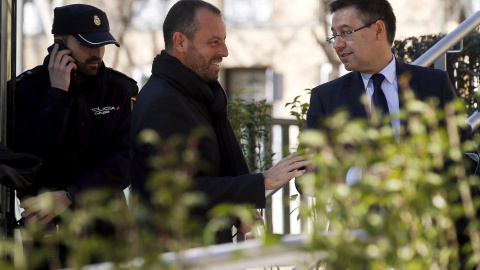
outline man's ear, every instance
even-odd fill
[[[175,32],[173,36],[173,44],[176,51],[181,52],[185,52],[187,49],[187,42],[186,42],[188,38],[183,33],[179,32]]]
[[[377,39],[384,37],[386,38],[386,27],[385,23],[381,20],[378,20],[378,21],[374,23],[376,34]]]

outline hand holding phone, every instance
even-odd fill
[[[65,45],[62,40],[57,40],[49,49],[50,56],[48,68],[50,77],[50,82],[52,87],[58,88],[67,91],[70,85],[72,79],[75,75],[75,71],[77,67],[75,63],[75,59],[70,55],[71,51]]]
[[[63,40],[56,40],[54,44],[47,49],[50,55],[51,53],[52,55],[53,50],[56,44],[57,46],[58,44],[58,50],[56,51],[68,50],[68,49],[64,43]]]

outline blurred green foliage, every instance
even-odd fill
[[[329,132],[308,130],[300,135],[300,148],[316,148],[314,163],[307,174],[296,180],[304,193],[312,195],[313,201],[301,199],[300,217],[313,226],[308,230],[312,236],[311,241],[304,249],[313,252],[320,250],[328,251],[328,259],[318,264],[328,269],[473,269],[480,263],[480,226],[478,220],[480,201],[478,197],[479,179],[470,169],[473,163],[463,153],[476,151],[477,143],[470,141],[460,142],[460,133],[465,127],[464,119],[476,110],[480,69],[480,34],[474,31],[464,39],[464,49],[460,52],[447,55],[447,71],[459,98],[454,105],[439,109],[435,102],[424,103],[414,99],[411,91],[404,92],[404,106],[399,115],[404,124],[400,140],[394,138],[390,125],[380,125],[374,121],[361,120],[351,121],[346,111],[340,111],[328,121]],[[395,41],[392,51],[399,60],[409,63],[414,61],[441,39],[444,35],[430,35]],[[304,113],[309,104],[299,102],[301,96],[297,96],[293,102],[287,103],[301,128],[305,125],[306,118]],[[345,184],[345,174],[352,166],[362,170],[362,180],[353,186]]]
[[[212,130],[200,127],[189,136],[173,136],[167,140],[162,140],[154,130],[145,130],[138,135],[138,142],[147,147],[152,147],[159,153],[146,161],[154,170],[147,181],[147,188],[151,193],[149,198],[142,198],[132,193],[128,208],[124,199],[106,190],[91,190],[75,198],[79,206],[76,210],[69,209],[61,215],[62,221],[59,227],[28,224],[21,229],[23,244],[10,239],[0,242],[0,253],[3,257],[0,261],[0,269],[35,269],[40,266],[46,269],[59,269],[62,265],[59,260],[63,255],[68,266],[78,270],[88,264],[108,262],[121,269],[186,269],[182,262],[164,264],[158,257],[164,252],[179,252],[190,248],[214,244],[216,231],[230,229],[232,217],[236,217],[244,223],[252,225],[257,222],[251,207],[247,205],[233,205],[223,204],[215,207],[205,215],[199,215],[197,210],[205,207],[207,201],[204,195],[192,189],[192,180],[199,167],[216,165],[206,163],[198,157],[197,150],[198,144],[201,139],[212,135]],[[250,103],[238,98],[229,102],[228,108],[234,129],[239,137],[245,155],[252,161],[248,164],[252,171],[267,170],[271,165],[271,156],[264,156],[262,149],[267,131],[266,126],[272,106],[263,101]],[[254,230],[256,234],[267,235],[257,223]],[[53,207],[50,202],[45,202],[45,208]],[[59,247],[64,248],[69,251],[63,254]],[[140,266],[134,267],[135,263],[128,262],[137,262]]]
[[[325,261],[329,269],[459,269],[459,249],[465,249],[472,266],[479,262],[479,225],[475,214],[480,203],[479,198],[474,198],[469,191],[479,188],[479,177],[468,174],[463,153],[473,150],[471,142],[460,143],[459,129],[465,126],[465,105],[460,101],[440,109],[435,102],[424,103],[414,99],[412,91],[406,91],[403,97],[405,106],[399,115],[404,125],[399,140],[394,137],[389,121],[383,125],[365,120],[350,120],[346,111],[340,111],[328,121],[329,135],[325,131],[309,130],[300,135],[300,143],[316,150],[313,168],[305,175],[297,179],[304,193],[311,194],[316,202],[312,205],[303,201],[300,210],[301,218],[312,221],[312,238],[306,250],[326,250],[330,254]],[[345,176],[348,169],[355,166],[363,171],[362,178],[357,184],[350,186],[345,183]],[[461,216],[469,225],[467,233],[472,241],[459,242],[456,233],[456,227]]]
[[[292,102],[287,102],[285,106],[287,108],[289,108],[291,117],[292,116],[294,116],[297,121],[299,129],[300,133],[301,132],[305,129],[306,125],[306,115],[309,107],[309,103],[302,103],[301,100],[301,95],[298,96],[296,96]],[[306,89],[304,90],[305,94],[309,96],[311,93],[311,89]]]
[[[249,102],[239,97],[242,90],[236,92],[234,99],[228,102],[228,116],[231,122],[234,131],[239,141],[251,173],[262,172],[267,170],[272,166],[273,154],[268,152],[264,147],[270,143],[270,132],[268,121],[271,117],[270,113],[273,107],[264,100]]]

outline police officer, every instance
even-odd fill
[[[105,66],[103,60],[106,44],[114,44],[119,47],[118,43],[109,31],[109,24],[106,14],[96,7],[82,4],[76,4],[55,8],[52,30],[55,44],[49,47],[49,53],[45,58],[43,64],[25,72],[17,77],[16,84],[14,111],[14,151],[36,154],[43,160],[43,170],[30,188],[17,191],[24,211],[21,216],[29,222],[47,223],[70,207],[82,193],[94,189],[101,189],[119,191],[111,194],[120,194],[129,184],[129,148],[131,103],[138,92],[138,88],[134,80],[119,72]],[[54,200],[54,208],[46,209],[41,207],[40,201],[47,197]]]

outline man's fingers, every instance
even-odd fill
[[[28,217],[36,212],[34,209],[28,208],[30,209],[26,209],[23,213],[22,211],[21,216],[25,218]]]
[[[288,160],[289,159],[290,159],[294,158],[300,155],[296,152],[290,154],[286,157],[284,158]]]
[[[296,170],[292,171],[286,174],[286,177],[288,178],[288,182],[289,181],[294,178],[297,177],[298,177],[304,174],[306,170]]]
[[[69,70],[70,73],[72,70],[75,71],[77,70],[77,65],[73,62],[71,62],[67,65],[67,69]]]
[[[74,68],[76,71],[76,66],[74,62],[75,62],[74,58],[67,54],[63,54],[63,56],[60,61],[57,68],[61,71],[68,73]]]
[[[65,55],[61,58],[60,67],[67,67],[68,64],[73,61],[73,58],[72,57],[68,55]]]
[[[73,57],[70,54],[71,51],[69,50],[63,50],[54,54],[53,50],[50,57],[49,67],[52,68],[56,68],[58,69],[68,64],[68,62],[72,62],[75,61]]]
[[[58,51],[59,46],[58,44],[54,44],[53,50],[52,51],[50,55],[49,63],[50,64],[48,65],[53,67],[53,65],[55,61],[56,55]]]
[[[40,211],[30,217],[29,220],[31,223],[36,222],[40,223],[41,224],[45,224],[51,221],[56,215],[47,210],[42,210],[44,211]]]
[[[312,160],[314,155],[313,154],[301,155],[295,154],[297,155],[292,156],[288,156],[282,160],[288,163],[286,164],[291,164],[302,161],[308,160]]]
[[[52,50],[52,53],[50,57],[53,58],[53,62],[51,63],[51,67],[54,68],[59,68],[62,60],[63,60],[65,53],[66,52],[62,51],[57,52],[54,54]]]
[[[304,174],[306,170],[298,170],[311,164],[313,156],[312,154],[304,155],[300,155],[297,153],[293,153],[284,158],[272,168],[264,173],[265,181],[265,189],[274,189],[283,185],[292,179],[292,178],[300,176]]]
[[[44,210],[40,211],[35,215],[36,220],[41,220],[46,217],[49,213],[48,211]]]
[[[56,215],[50,214],[49,214],[42,219],[40,219],[40,224],[45,224],[51,221],[55,218]]]
[[[54,192],[47,192],[33,198],[31,198],[22,202],[21,206],[25,208],[25,211],[21,213],[22,217],[26,218],[29,223],[33,223],[37,222],[41,224],[45,224],[49,222],[57,216],[62,213],[68,208],[71,203],[66,194],[65,191],[56,191]]]
[[[297,153],[293,153],[283,158],[281,161],[288,162],[286,163],[294,162],[304,159],[303,156]]]
[[[29,223],[36,223],[38,219],[38,216],[37,215],[33,215],[28,218]]]
[[[305,167],[311,164],[312,162],[309,160],[303,160],[305,161],[296,162],[292,164],[291,164],[285,169],[289,172],[294,171],[300,168]]]
[[[37,204],[38,200],[38,195],[37,197],[33,197],[25,200],[20,203],[20,207],[23,208],[27,208],[33,205]]]
[[[296,171],[292,171],[286,174],[285,173],[285,177],[289,180],[285,181],[287,182],[291,180],[296,177],[302,176],[305,172],[305,170],[294,170]]]
[[[22,218],[23,217],[27,217],[31,215],[40,210],[38,206],[38,199],[37,197],[33,197],[24,201],[20,204],[20,207],[25,209],[25,211],[21,213]]]
[[[293,171],[294,177],[298,177],[302,175],[307,171],[305,170],[295,170],[297,171]]]

